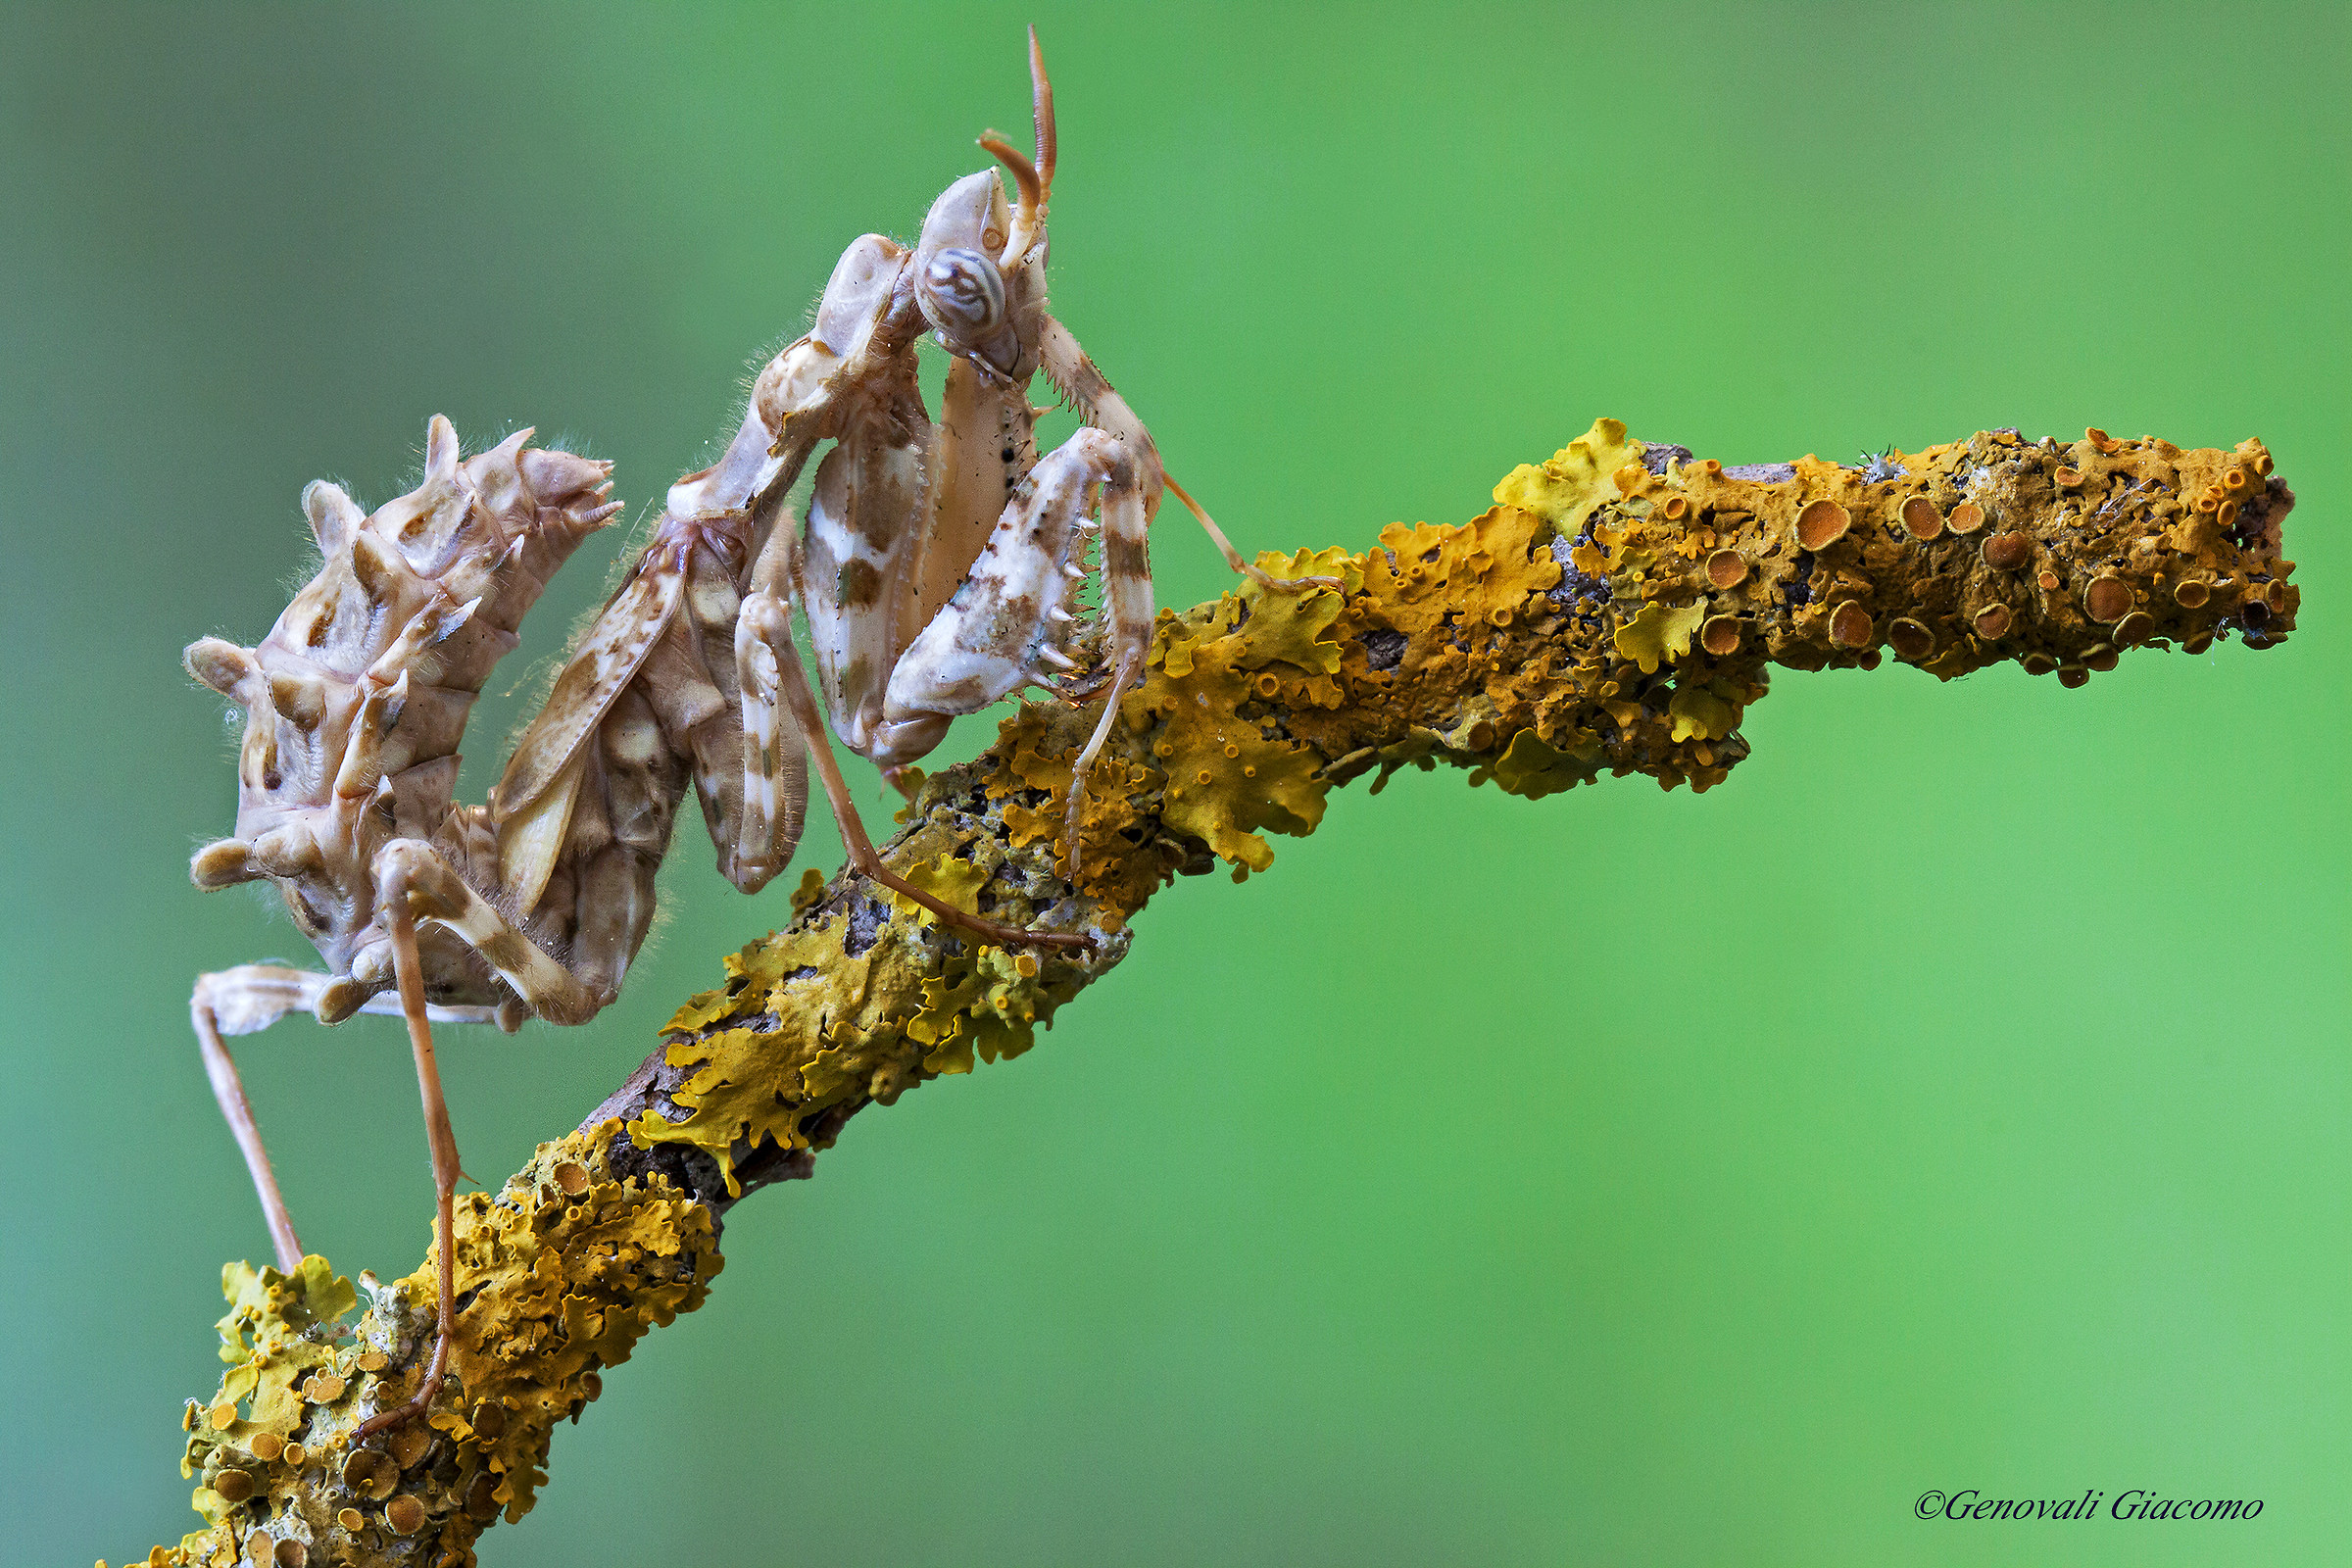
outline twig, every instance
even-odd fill
[[[1818,461],[1730,469],[1601,421],[1546,464],[1519,468],[1496,487],[1494,508],[1465,526],[1392,524],[1375,550],[1263,558],[1278,576],[1338,576],[1346,590],[1289,594],[1255,585],[1159,621],[1150,667],[1091,777],[1076,884],[1055,869],[1070,765],[1093,722],[1085,709],[1023,707],[985,756],[924,782],[886,859],[898,873],[961,907],[1097,938],[1076,956],[981,950],[868,883],[807,876],[791,926],[728,957],[726,985],[687,1002],[652,1056],[575,1131],[541,1150],[497,1195],[467,1195],[458,1213],[459,1324],[450,1379],[428,1417],[353,1446],[353,1429],[414,1388],[431,1336],[432,1265],[372,1295],[356,1331],[338,1324],[356,1294],[315,1256],[294,1277],[230,1265],[221,1391],[189,1410],[186,1472],[212,1524],[150,1561],[463,1565],[483,1528],[530,1508],[555,1421],[577,1415],[641,1335],[704,1300],[725,1210],[756,1187],[806,1176],[851,1116],[936,1076],[1028,1050],[1038,1025],[1126,955],[1132,915],[1167,881],[1230,863],[1237,882],[1272,861],[1261,830],[1302,835],[1318,824],[1328,789],[1369,772],[1451,762],[1513,793],[1539,798],[1612,773],[1710,788],[1748,753],[1739,721],[1766,689],[1766,667],[1876,666],[1887,654],[1947,679],[2007,660],[2077,686],[2135,645],[2277,644],[2292,629],[2298,603],[2278,529],[2293,501],[2259,443],[2187,452],[2156,440],[2026,443],[2012,430],[1848,466]]]

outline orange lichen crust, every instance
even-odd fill
[[[1858,469],[1808,458],[1786,466],[1787,478],[1701,462],[1637,466],[1615,476],[1623,497],[1601,514],[1600,530],[1628,529],[1605,572],[1618,609],[1633,595],[1661,607],[1700,606],[1710,624],[1721,616],[1764,659],[1798,669],[1878,662],[1884,650],[1945,680],[2010,659],[2077,685],[2137,644],[2176,644],[2192,653],[2234,629],[2251,648],[2273,646],[2291,626],[2299,594],[2287,582],[2293,563],[2279,559],[2279,524],[2292,502],[2260,442],[2189,452],[2151,437],[2120,442],[2095,429],[2067,446],[1998,430],[1914,454],[1889,451]],[[1739,561],[1748,569],[1720,588]]]
[[[541,1154],[495,1198],[470,1195],[459,1211],[459,1334],[450,1382],[427,1419],[350,1450],[345,1433],[415,1385],[416,1350],[430,1342],[428,1272],[384,1289],[353,1337],[333,1327],[351,1293],[314,1258],[295,1279],[232,1267],[222,1391],[189,1414],[197,1504],[215,1524],[161,1560],[224,1564],[261,1547],[282,1561],[466,1563],[478,1529],[528,1508],[553,1421],[576,1412],[642,1331],[697,1304],[717,1265],[714,1219],[749,1188],[807,1170],[851,1115],[933,1077],[1023,1053],[1057,1007],[1125,955],[1133,914],[1169,879],[1229,864],[1237,880],[1271,864],[1266,835],[1311,832],[1335,783],[1444,760],[1531,799],[1617,773],[1709,788],[1748,752],[1738,725],[1766,688],[1766,665],[1876,667],[1887,652],[1945,680],[2010,659],[2077,685],[2134,646],[2275,645],[2292,629],[2298,599],[2278,538],[2291,499],[2259,443],[2187,452],[2154,439],[2028,442],[2009,430],[1848,466],[1818,461],[1738,469],[1636,439],[1605,418],[1546,462],[1507,475],[1489,510],[1464,525],[1392,524],[1362,556],[1332,550],[1261,558],[1271,573],[1339,577],[1344,588],[1292,593],[1250,586],[1158,621],[1148,666],[1089,778],[1074,883],[1059,844],[1073,762],[1097,717],[1083,707],[1023,706],[981,759],[924,781],[886,858],[903,875],[955,906],[1016,923],[1091,933],[1084,953],[984,949],[920,908],[854,878],[805,878],[790,925],[726,959],[727,982],[677,1011],[657,1054],[581,1130]]]

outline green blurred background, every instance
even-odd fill
[[[1184,883],[1142,917],[1135,955],[1025,1056],[859,1117],[819,1176],[738,1209],[710,1306],[648,1341],[579,1426],[561,1430],[538,1511],[483,1543],[488,1563],[2315,1563],[2352,1527],[2344,809],[2348,25],[2342,6],[1571,9],[999,6],[26,12],[0,17],[0,513],[6,523],[6,1241],[0,1560],[118,1561],[196,1525],[175,1468],[180,1399],[213,1388],[217,1271],[268,1242],[184,1020],[195,972],[308,950],[258,899],[194,893],[185,856],[231,823],[232,741],[177,655],[198,634],[258,637],[305,562],[300,485],[337,474],[371,506],[406,486],[436,410],[475,446],[527,422],[612,458],[633,503],[708,459],[755,352],[794,334],[840,248],[868,227],[909,236],[983,126],[1023,124],[1022,21],[1040,22],[1062,106],[1054,299],[1245,549],[1367,542],[1392,518],[1457,520],[1602,413],[1734,463],[1927,444],[1995,424],[2270,443],[2290,485],[2305,629],[2276,653],[2138,654],[2077,693],[2003,667],[1946,687],[1909,668],[1780,678],[1745,727],[1756,755],[1703,799],[1629,779],[1532,805],[1442,773],[1350,792],[1261,879]],[[347,1270],[407,1271],[428,1239],[425,1149],[398,1024],[292,1019],[240,1053],[306,1241]],[[646,1053],[667,1012],[786,908],[727,891],[690,816],[664,883],[669,918],[618,1004],[587,1028],[457,1035],[444,1054],[467,1167],[493,1181],[577,1118]],[[2252,1525],[1918,1523],[1928,1491],[2263,1497]],[[617,529],[558,584],[475,723],[467,788],[489,782],[527,673],[599,594]],[[1162,604],[1191,604],[1229,579],[1175,514],[1155,552]],[[820,810],[802,861],[839,863]]]

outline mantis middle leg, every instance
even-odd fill
[[[472,891],[428,843],[406,838],[388,843],[373,862],[378,903],[390,940],[400,1009],[408,1026],[427,1130],[435,1191],[436,1332],[432,1356],[423,1381],[409,1401],[371,1417],[353,1433],[355,1442],[407,1420],[427,1408],[444,1381],[454,1330],[454,1195],[460,1175],[459,1155],[438,1070],[416,934],[420,918],[448,931],[468,944],[538,1015],[560,1022],[584,1022],[610,999],[591,990]]]

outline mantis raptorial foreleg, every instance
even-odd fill
[[[783,660],[798,662],[792,641],[790,612],[792,562],[790,518],[785,518],[756,561],[750,587],[738,610],[735,624],[735,653],[740,693],[743,775],[736,858],[746,881],[755,872],[764,881],[783,869],[800,838],[807,805],[808,752],[825,744],[822,732],[806,733],[799,715],[785,701]]]
[[[746,667],[756,663],[773,686],[760,698],[804,736],[840,830],[851,869],[924,907],[941,919],[999,945],[1084,949],[1089,941],[1083,934],[1035,931],[995,921],[950,905],[887,869],[868,836],[831,750],[823,717],[790,633],[790,622],[783,602],[772,593],[756,587],[739,621],[739,638],[750,638],[755,645]],[[779,525],[771,534],[755,574],[755,582],[791,582],[797,575],[793,568],[794,536],[790,527]]]
[[[1147,552],[1148,495],[1134,447],[1103,429],[1087,426],[1036,464],[953,599],[919,635],[891,674],[884,723],[906,722],[919,715],[972,712],[1028,682],[1050,686],[1075,662],[1057,647],[1062,629],[1072,622],[1075,588],[1087,575],[1082,560],[1086,535],[1103,532],[1103,608],[1108,633],[1106,656],[1112,666],[1103,714],[1074,769],[1066,821],[1066,863],[1075,875],[1085,770],[1099,754],[1124,695],[1139,676],[1152,634],[1152,601]],[[1099,498],[1102,523],[1089,519]]]
[[[1147,531],[1149,523],[1144,496],[1128,477],[1104,483],[1101,510],[1104,536],[1103,594],[1110,634],[1107,654],[1115,662],[1100,720],[1074,764],[1064,826],[1064,862],[1070,877],[1077,877],[1082,858],[1081,826],[1086,780],[1118,715],[1123,697],[1138,681],[1150,647],[1154,602],[1148,562]]]

